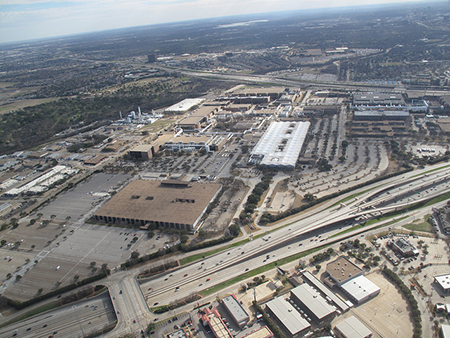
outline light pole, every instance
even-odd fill
[[[76,309],[76,307],[78,306],[74,305],[72,306],[72,310],[73,308],[76,315],[78,323],[79,324],[82,335],[84,338],[84,332],[82,328],[81,323],[78,316]]]

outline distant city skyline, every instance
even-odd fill
[[[427,1],[419,0],[281,0],[134,0],[103,0],[99,1],[85,0],[0,0],[0,43],[30,40],[122,28],[183,21],[238,15],[264,13],[293,10],[328,8],[401,3],[427,3]]]

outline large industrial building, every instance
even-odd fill
[[[316,323],[320,324],[324,322],[330,322],[336,314],[336,308],[328,303],[319,293],[308,284],[305,283],[298,286],[291,290],[291,298],[294,302],[303,311]]]
[[[385,93],[367,92],[359,93],[353,93],[353,107],[362,108],[369,108],[392,107],[406,107],[406,104],[402,94],[396,93]]]
[[[308,271],[305,270],[301,272],[302,274],[302,279],[307,283],[320,292],[322,296],[333,303],[341,312],[345,312],[349,310],[350,306],[328,288],[319,280],[312,274]]]
[[[136,160],[142,160],[146,161],[154,157],[155,153],[159,150],[158,144],[154,143],[156,144],[145,144],[139,145],[130,150],[129,153],[130,158]]]
[[[216,108],[218,107],[204,106],[195,111],[190,115],[176,125],[184,130],[196,130],[202,128],[215,113],[218,109]]]
[[[337,338],[368,338],[372,337],[372,332],[363,324],[359,320],[353,316],[352,316],[336,325],[334,329]]]
[[[361,275],[350,280],[344,283],[340,287],[342,291],[347,295],[354,304],[360,304],[376,296],[380,293],[380,288],[364,276]]]
[[[272,122],[257,144],[253,149],[251,153],[251,161],[254,163],[266,166],[286,168],[294,169],[304,142],[311,122]]]
[[[310,329],[311,325],[300,314],[293,306],[282,297],[278,297],[268,302],[265,309],[268,314],[273,318],[274,318],[277,324],[284,328],[291,338],[301,337]]]
[[[326,269],[324,281],[329,287],[339,286],[351,279],[359,276],[364,274],[362,269],[361,269],[345,257],[341,256],[334,261],[327,264]]]
[[[173,138],[169,141],[164,144],[165,148],[172,151],[177,151],[181,150],[186,151],[190,151],[204,149],[208,152],[213,151],[217,151],[221,150],[224,145],[232,136],[231,132],[230,134],[208,136],[210,135],[183,135],[177,136]]]
[[[198,227],[201,218],[209,204],[217,195],[221,189],[221,185],[214,183],[197,183],[167,180],[163,181],[135,180],[118,193],[94,214],[94,218],[99,221],[114,223],[125,223],[143,226],[147,223],[153,222],[157,226],[190,231],[195,231]]]
[[[190,109],[202,103],[206,99],[198,98],[189,98],[181,101],[165,109],[165,112],[169,112],[182,113],[186,112]]]
[[[353,304],[359,304],[368,300],[378,295],[381,289],[364,276],[364,271],[350,261],[346,257],[342,256],[327,264],[324,281],[329,287],[338,287],[346,294]]]

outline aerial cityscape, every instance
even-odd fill
[[[243,338],[450,338],[450,2],[438,1],[365,5],[339,8],[248,14],[140,26],[36,39],[0,42],[0,337]]]

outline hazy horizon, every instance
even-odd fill
[[[104,0],[100,2],[93,2],[89,0],[74,0],[70,1],[60,0],[3,0],[0,6],[0,44],[27,41],[46,38],[55,38],[64,36],[134,27],[174,23],[193,20],[218,18],[234,16],[318,9],[335,9],[347,7],[361,8],[370,5],[385,5],[415,3],[429,3],[422,0],[320,0],[313,2],[304,0],[231,0],[224,2],[217,0],[169,0],[162,2],[155,0],[148,1],[142,0]],[[444,2],[437,0],[432,3]]]

